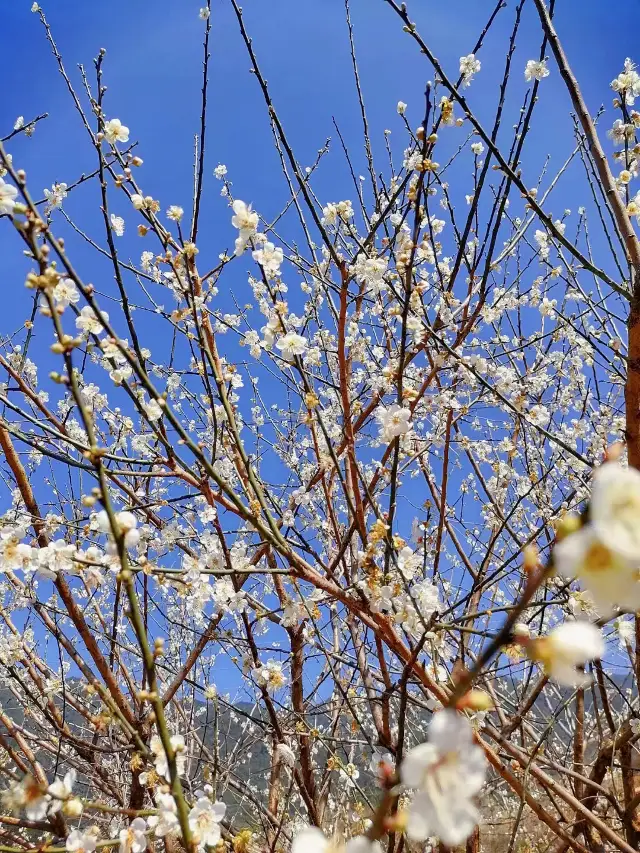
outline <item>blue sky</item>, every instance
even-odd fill
[[[146,192],[161,200],[162,209],[173,203],[190,210],[194,134],[199,128],[203,22],[197,17],[201,0],[131,0],[108,4],[95,0],[43,0],[42,4],[77,92],[82,92],[77,63],[84,63],[92,78],[92,61],[100,48],[105,47],[106,113],[129,126],[145,164],[138,176]],[[358,107],[352,78],[343,0],[244,0],[245,21],[280,117],[302,167],[312,163],[327,137],[332,137],[332,151],[319,170],[314,188],[323,203],[355,196],[331,118],[336,118],[351,151],[357,173],[365,174]],[[213,266],[220,252],[233,245],[230,211],[211,172],[218,162],[227,164],[235,195],[250,202],[269,219],[277,214],[287,197],[262,98],[228,0],[213,0],[207,160],[199,242],[203,269]],[[37,15],[30,14],[31,0],[2,0],[2,93],[0,99],[0,137],[9,133],[18,114],[28,120],[43,112],[50,113],[31,139],[20,138],[8,147],[17,166],[26,169],[34,195],[57,180],[71,183],[96,167],[95,155],[52,57]],[[409,103],[409,122],[416,127],[422,117],[424,84],[434,73],[384,0],[351,0],[361,78],[379,169],[385,169],[383,130],[388,127],[398,161],[407,139],[395,109],[399,99]],[[627,55],[640,60],[637,39],[640,7],[624,9],[624,24],[599,0],[562,0],[556,19],[558,31],[592,113],[606,103],[605,128],[614,120],[609,85]],[[452,77],[457,75],[459,56],[470,52],[495,3],[491,0],[450,0],[446,3],[417,0],[409,4],[412,19]],[[539,104],[523,165],[525,180],[531,187],[547,154],[551,156],[551,170],[560,166],[573,146],[568,97],[551,59],[551,76],[541,84]],[[490,125],[516,3],[509,0],[479,54],[483,68],[469,91],[469,102]],[[0,225],[5,300],[2,335],[23,322],[31,295],[22,288],[28,265],[21,257],[19,241],[5,222]],[[522,74],[527,59],[537,58],[542,35],[532,1],[526,7],[514,64],[514,81],[503,129],[507,140],[526,89]],[[97,184],[92,183],[71,194],[64,208],[103,244]],[[71,254],[82,277],[106,291],[113,271],[76,237]],[[589,202],[580,172],[571,170],[550,204],[555,215]],[[134,216],[122,197],[111,191],[112,210],[127,217],[128,229],[118,248],[135,260],[147,246],[136,236]],[[240,294],[245,286],[249,261],[230,267],[227,286]],[[50,338],[42,335],[34,343],[35,356],[48,352]],[[453,148],[464,139],[465,131],[451,131]],[[118,308],[104,305],[116,320]]]
[[[145,160],[144,185],[163,201],[189,207],[193,135],[198,130],[202,23],[198,17],[199,0],[131,0],[118,4],[72,0],[44,0],[43,6],[74,82],[78,84],[77,63],[89,67],[100,46],[106,48],[107,113],[128,124]],[[278,110],[302,165],[311,163],[327,136],[333,137],[333,153],[318,182],[323,200],[353,195],[331,119],[335,116],[355,155],[360,155],[359,118],[351,76],[343,0],[244,0],[245,19]],[[227,210],[210,171],[219,162],[227,163],[237,196],[250,199],[267,215],[276,211],[284,189],[272,146],[264,107],[228,1],[213,0],[213,21],[208,159],[203,228],[216,238],[216,250],[225,236],[232,237]],[[47,46],[37,15],[30,14],[31,0],[4,0],[0,136],[10,130],[17,115],[31,116],[46,111],[51,115],[32,140],[22,140],[11,149],[38,189],[60,179],[70,183],[84,170],[94,169],[95,159]],[[409,118],[414,125],[420,121],[424,83],[433,73],[384,0],[352,0],[352,11],[363,86],[376,149],[381,152],[383,128],[392,128],[400,151],[405,140],[394,107],[399,99],[409,102]],[[608,98],[607,86],[627,55],[633,56],[640,11],[626,10],[624,27],[596,0],[561,2],[556,24],[592,111]],[[493,0],[455,0],[449,3],[413,2],[409,8],[424,36],[449,70],[456,72],[459,55],[469,52],[493,5]],[[472,104],[485,116],[496,100],[495,82],[501,73],[515,5],[512,0],[499,17],[480,56],[484,67],[470,91]],[[568,146],[560,131],[565,127],[568,101],[556,70],[543,86],[533,139],[559,163]],[[533,4],[528,2],[515,64],[517,74],[539,50],[540,32]],[[364,157],[356,156],[356,168],[364,172]],[[80,202],[89,207],[95,187]]]
[[[93,79],[92,59],[105,47],[106,114],[127,124],[146,164],[137,176],[145,192],[160,199],[163,211],[172,203],[190,210],[194,134],[199,128],[203,22],[197,17],[201,0],[131,0],[116,5],[74,0],[45,0],[42,4],[77,92],[82,92],[77,65],[82,62]],[[332,121],[334,116],[346,140],[358,174],[366,174],[358,108],[352,76],[343,0],[244,0],[245,21],[282,122],[302,167],[311,164],[329,135],[333,148],[317,173],[314,187],[322,203],[356,196]],[[201,268],[210,268],[234,239],[229,209],[211,172],[218,162],[227,164],[235,196],[250,201],[267,219],[277,214],[288,197],[262,99],[229,0],[213,0],[207,160],[199,242]],[[31,140],[20,137],[8,146],[18,166],[26,169],[33,194],[56,181],[71,183],[96,167],[95,155],[52,57],[37,15],[30,13],[31,0],[4,0],[0,137],[10,131],[17,116],[50,113]],[[398,99],[409,103],[407,116],[414,127],[422,120],[424,84],[434,73],[384,0],[351,0],[361,77],[378,169],[386,171],[383,129],[392,129],[391,143],[398,161],[408,138],[395,109]],[[609,85],[627,55],[633,56],[640,11],[627,10],[624,27],[597,1],[558,3],[557,27],[592,112],[606,102],[605,127],[613,121]],[[451,75],[457,75],[459,57],[470,51],[494,6],[493,0],[410,3],[410,11],[422,34]],[[532,187],[548,153],[551,175],[573,147],[568,98],[551,60],[552,75],[544,81],[523,164],[524,179]],[[516,3],[511,0],[496,21],[479,55],[483,68],[468,93],[471,105],[490,127]],[[507,102],[502,138],[507,144],[526,89],[522,73],[527,59],[538,56],[541,34],[533,2],[526,4],[514,65],[514,84]],[[4,226],[0,231],[5,281],[13,295],[4,318],[3,334],[22,325],[30,297],[22,288],[26,267],[17,236]],[[94,181],[71,193],[64,209],[103,244],[98,188]],[[102,290],[110,289],[112,270],[87,244],[74,237],[71,254],[81,275]],[[554,216],[590,201],[580,167],[576,163],[550,201]],[[125,216],[129,227],[117,248],[135,261],[148,246],[136,236],[133,213],[123,196],[110,189],[111,211]],[[247,263],[234,264],[225,280],[244,303]],[[454,186],[454,199],[463,205],[471,174]],[[466,130],[450,130],[446,145],[452,150],[466,137]],[[37,336],[32,352],[39,355],[50,342]],[[59,219],[55,230],[69,237],[69,229]]]

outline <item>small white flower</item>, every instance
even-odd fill
[[[292,362],[295,356],[303,355],[308,346],[306,339],[302,336],[294,332],[288,332],[277,340],[276,346],[281,352],[286,361]]]
[[[200,19],[205,20],[209,19],[210,15],[210,10],[206,7],[202,7],[199,11],[199,15]]]
[[[529,82],[534,79],[540,81],[548,76],[550,72],[547,66],[547,60],[545,59],[541,61],[529,60],[526,65],[524,74],[526,82]]]
[[[206,797],[200,797],[189,813],[189,825],[196,841],[201,848],[208,846],[215,846],[220,840],[221,836],[220,823],[224,817],[226,810],[226,805],[221,802],[213,802]]]
[[[258,228],[259,220],[258,214],[251,209],[251,205],[246,205],[243,201],[236,199],[233,203],[234,216],[232,218],[232,225],[239,230],[239,235],[236,240],[235,247],[235,254],[238,255],[242,254],[250,239],[254,237]]]
[[[397,106],[397,113],[402,116],[406,114],[407,105],[406,103],[402,101],[398,101]]]
[[[11,214],[14,209],[18,192],[17,188],[7,183],[0,177],[0,214]]]
[[[380,436],[385,443],[390,443],[394,438],[407,433],[411,430],[411,413],[409,409],[395,403],[388,407],[379,406],[376,412],[376,417],[379,423],[380,429]]]
[[[36,2],[34,2],[31,7],[31,12],[36,13],[41,10],[40,9],[39,4]]]
[[[182,207],[175,205],[173,205],[168,208],[166,216],[173,221],[179,222],[182,218],[184,214],[184,211]]]
[[[530,641],[530,656],[542,663],[547,674],[564,686],[579,687],[589,684],[591,678],[577,669],[588,661],[600,658],[605,651],[605,644],[600,629],[590,623],[582,621],[567,621],[553,629],[549,635]]]
[[[93,334],[97,335],[104,331],[103,326],[93,310],[90,306],[83,306],[78,317],[76,317],[76,327],[86,334]],[[107,312],[101,311],[99,316],[106,322],[110,320]]]
[[[227,172],[227,167],[223,164],[219,164],[214,170],[214,175],[218,180],[222,180],[226,176]]]
[[[468,87],[474,79],[475,74],[479,72],[481,68],[481,62],[475,58],[475,54],[470,54],[466,56],[460,57],[460,73],[463,79],[462,82],[463,87]]]
[[[146,830],[146,821],[142,818],[137,816],[128,827],[121,830],[119,834],[119,853],[144,853],[147,847]]]
[[[45,207],[45,211],[49,212],[53,209],[62,207],[63,200],[67,197],[67,183],[54,183],[50,191],[49,189],[44,189],[43,193],[48,204]]]
[[[117,142],[126,143],[129,139],[129,128],[123,125],[119,119],[115,118],[105,122],[104,129],[104,133],[107,141],[114,145]]]
[[[154,421],[160,419],[164,411],[156,399],[152,399],[142,405],[147,416],[150,421]]]
[[[168,762],[164,747],[160,738],[157,734],[150,739],[150,749],[154,757],[155,770],[158,775],[170,780]],[[183,735],[172,735],[170,738],[170,743],[173,750],[174,750],[178,775],[183,775],[186,761],[185,748],[185,743]]]
[[[624,63],[624,70],[612,81],[611,88],[618,93],[623,96],[627,105],[633,105],[636,97],[640,96],[640,76],[637,71],[635,63],[628,57]]]
[[[474,154],[474,155],[479,156],[485,151],[484,147],[482,143],[483,142],[476,142],[471,145],[471,149]]]
[[[19,116],[16,120],[14,124],[14,128],[13,129],[17,131],[18,130],[22,129],[24,126],[24,118],[23,116]]]
[[[159,814],[150,816],[147,820],[148,826],[153,829],[156,837],[164,837],[173,832],[177,831],[179,827],[176,804],[173,796],[169,793],[158,793],[156,796],[156,804]]]
[[[110,219],[112,228],[117,237],[123,237],[125,226],[125,222],[123,218],[114,214],[111,214]]]

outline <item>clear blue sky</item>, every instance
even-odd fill
[[[189,207],[193,135],[198,129],[202,23],[198,17],[199,0],[132,0],[109,4],[94,0],[44,0],[43,6],[75,83],[78,62],[89,67],[100,46],[106,48],[107,113],[128,124],[145,160],[144,187],[167,204],[174,203]],[[323,200],[353,196],[331,119],[335,116],[355,155],[361,155],[357,106],[351,77],[343,0],[244,0],[245,19],[278,109],[302,165],[310,164],[327,136],[333,136],[333,152],[316,185]],[[272,148],[266,113],[228,1],[213,0],[211,95],[203,234],[214,238],[216,254],[233,237],[226,205],[210,172],[219,161],[228,165],[236,196],[250,200],[267,216],[277,211],[284,189]],[[17,115],[31,116],[47,110],[51,116],[30,141],[23,139],[10,149],[38,190],[56,180],[71,183],[83,170],[93,170],[96,161],[49,51],[37,15],[30,14],[31,0],[2,0],[2,97],[0,101],[0,137],[10,130]],[[384,127],[394,129],[398,151],[405,141],[394,109],[399,98],[409,103],[412,124],[420,123],[424,83],[433,73],[384,0],[352,0],[353,14],[361,73],[373,136],[380,153]],[[635,55],[640,8],[626,8],[624,25],[600,0],[560,0],[556,24],[593,112],[610,96],[606,88],[627,55]],[[408,6],[422,33],[449,70],[456,73],[459,55],[469,52],[493,5],[493,0],[451,0],[447,3],[416,0]],[[540,157],[549,151],[558,165],[572,141],[566,134],[567,99],[556,70],[541,89],[542,99],[530,151],[539,143]],[[480,56],[484,68],[470,91],[472,104],[484,114],[496,101],[496,88],[488,83],[501,75],[515,3],[509,0]],[[528,3],[514,68],[519,76],[527,59],[537,56],[541,37],[533,3]],[[67,202],[72,215],[90,204],[98,188]],[[364,157],[356,156],[356,170],[365,172]],[[526,176],[534,182],[534,168]]]
[[[193,136],[199,128],[203,22],[197,16],[202,0],[133,0],[108,4],[94,0],[43,0],[42,4],[77,91],[82,91],[77,66],[81,62],[93,78],[92,61],[100,48],[105,47],[106,113],[129,126],[145,164],[138,176],[145,192],[161,200],[162,208],[179,203],[189,212],[192,181]],[[244,0],[245,20],[280,116],[301,165],[310,165],[327,137],[332,136],[332,152],[317,174],[314,187],[322,202],[355,196],[332,121],[334,115],[349,145],[357,174],[365,174],[360,121],[351,71],[343,0]],[[211,172],[218,162],[227,164],[235,196],[249,201],[268,218],[279,212],[287,193],[272,142],[266,111],[228,0],[213,0],[207,162],[199,244],[201,268],[210,268],[234,239],[229,209]],[[31,0],[2,0],[2,96],[0,100],[0,137],[10,131],[17,116],[50,113],[31,140],[20,137],[9,146],[18,167],[25,168],[34,194],[58,180],[70,183],[96,167],[95,155],[50,53],[38,16],[30,12]],[[392,145],[399,159],[407,137],[394,107],[400,98],[409,104],[408,117],[414,127],[421,122],[424,84],[434,74],[384,0],[351,0],[357,51],[378,168],[385,171],[383,129],[393,129]],[[592,113],[604,102],[609,109],[605,127],[613,120],[609,82],[618,73],[626,56],[635,56],[640,9],[626,8],[624,25],[598,0],[561,0],[556,23]],[[459,57],[469,52],[493,8],[494,0],[451,0],[447,3],[416,0],[408,6],[421,32],[451,74],[457,74]],[[551,59],[552,74],[540,88],[541,99],[523,164],[524,178],[533,186],[546,154],[551,155],[551,171],[560,166],[573,144],[567,95]],[[481,52],[482,69],[469,92],[470,103],[490,125],[516,2],[508,0]],[[2,327],[3,334],[22,325],[29,296],[22,290],[26,266],[18,239],[7,227],[0,229],[5,287],[12,293]],[[514,62],[514,85],[503,124],[506,137],[517,118],[525,88],[522,72],[527,59],[538,56],[541,34],[533,3],[528,2]],[[98,187],[94,182],[75,191],[64,205],[69,214],[103,243]],[[106,262],[76,237],[71,252],[81,276],[105,291],[113,275]],[[554,216],[590,201],[578,164],[551,199]],[[127,218],[127,232],[117,245],[122,254],[137,261],[146,244],[135,235],[135,217],[123,196],[110,190],[111,210]],[[228,271],[226,282],[241,297],[249,264],[240,262]],[[37,357],[51,342],[35,339],[33,352]],[[453,130],[449,144],[454,148],[467,132]],[[56,224],[57,233],[69,234],[64,223]]]

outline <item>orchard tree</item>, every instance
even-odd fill
[[[431,38],[430,11],[393,0],[316,2],[314,14],[340,19],[356,107],[348,132],[338,124],[301,134],[286,128],[284,96],[269,83],[260,60],[287,62],[271,53],[256,13],[282,15],[277,26],[296,28],[278,4],[209,0],[200,11],[202,77],[191,152],[171,147],[172,96],[164,114],[145,117],[153,134],[138,135],[144,116],[124,113],[108,93],[109,44],[77,69],[67,65],[42,7],[26,9],[19,37],[49,54],[94,166],[81,174],[52,174],[50,189],[34,185],[23,165],[34,146],[47,146],[48,114],[22,117],[0,130],[0,226],[7,311],[0,342],[0,815],[1,853],[396,853],[466,846],[466,850],[636,851],[640,843],[640,75],[631,59],[620,58],[616,78],[597,81],[605,107],[588,106],[563,47],[554,0],[478,1],[485,23],[455,63],[438,59],[449,47],[441,32]],[[420,69],[420,102],[398,102],[384,132],[371,121],[360,59],[380,63],[385,38],[397,29],[411,70]],[[216,124],[233,128],[247,106],[233,97],[238,68],[245,70],[270,135],[272,151],[262,136],[245,168],[218,163],[208,154]],[[145,164],[145,150],[162,144],[168,170],[181,157],[193,158],[193,179],[180,198],[168,195],[163,174]],[[237,67],[212,81],[212,54],[234,42]],[[255,172],[271,167],[277,192],[254,192]],[[169,85],[171,40],[154,71],[158,86]],[[71,8],[50,9],[62,33],[74,28]],[[229,85],[224,114],[211,111],[212,89]],[[39,85],[26,62],[20,76],[26,91]],[[385,22],[373,47],[367,14]],[[198,24],[198,8],[171,13]],[[497,81],[487,76],[487,59],[501,67]],[[456,8],[441,10],[453,32]]]

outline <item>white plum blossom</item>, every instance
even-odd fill
[[[612,549],[599,538],[591,524],[586,526],[565,538],[557,544],[554,550],[554,562],[559,574],[568,579],[577,579],[591,595],[594,605],[601,616],[610,616],[617,605],[634,611],[640,609],[640,578],[638,572],[638,563],[629,560],[618,551]]]
[[[140,540],[140,532],[137,528],[137,519],[134,514],[128,511],[123,511],[115,514],[115,520],[121,533],[124,533],[124,544],[126,548],[131,549],[135,547]],[[111,555],[117,554],[116,544],[112,539],[112,530],[108,514],[104,510],[99,512],[96,519],[99,530],[109,536],[109,541],[107,547],[107,553]]]
[[[470,54],[465,56],[460,57],[460,74],[462,77],[462,83],[463,87],[468,87],[474,79],[475,74],[479,72],[481,68],[481,62],[476,58],[474,54]]]
[[[67,196],[67,183],[55,183],[50,190],[45,188],[43,193],[47,203],[45,207],[45,212],[48,213],[57,208],[61,208],[64,200]]]
[[[34,551],[30,545],[21,541],[26,535],[26,529],[19,527],[5,527],[0,530],[0,573],[17,569],[22,569],[28,566],[31,561]]]
[[[291,853],[382,853],[382,848],[379,842],[372,842],[364,836],[357,836],[346,842],[339,839],[328,839],[319,828],[309,826],[298,833],[293,839],[291,847]]]
[[[579,669],[589,661],[598,659],[604,654],[605,646],[601,630],[587,621],[567,621],[555,628],[547,636],[530,640],[531,656],[542,663],[547,674],[563,686],[578,687],[589,685],[591,678]]]
[[[83,306],[75,321],[76,326],[79,330],[88,335],[91,334],[98,335],[104,331],[104,327],[96,315],[92,307],[88,306]],[[106,322],[110,321],[108,313],[101,310],[99,316]]]
[[[406,103],[402,101],[398,101],[397,106],[397,113],[402,116],[406,114],[407,105]]]
[[[116,236],[121,237],[124,235],[125,226],[125,222],[123,218],[114,214],[110,214],[110,218],[112,229],[116,235]]]
[[[619,554],[640,564],[640,472],[632,468],[625,468],[616,462],[608,462],[599,467],[594,474],[590,504],[590,522],[596,534],[604,544]]]
[[[147,847],[146,828],[146,823],[143,817],[136,817],[127,828],[123,828],[119,834],[119,853],[144,853]]]
[[[18,193],[17,188],[7,183],[0,177],[0,214],[11,214],[14,210]]]
[[[253,674],[258,684],[270,691],[274,691],[283,687],[286,682],[286,678],[284,674],[282,664],[274,659],[269,659],[265,665],[259,665],[253,668]]]
[[[379,423],[380,429],[380,437],[384,442],[389,443],[397,437],[408,433],[411,429],[411,413],[409,409],[395,403],[388,407],[380,406],[376,411],[376,417]]]
[[[189,825],[195,840],[199,847],[214,846],[220,841],[221,836],[220,823],[224,817],[226,810],[226,805],[221,802],[213,802],[207,797],[200,797],[189,813]]]
[[[48,792],[52,800],[49,809],[49,814],[55,814],[61,809],[65,801],[69,799],[72,795],[73,789],[77,775],[75,769],[71,769],[65,775],[63,779],[56,779],[48,788]]]
[[[126,143],[129,139],[129,128],[123,125],[120,119],[115,118],[105,122],[104,127],[104,133],[105,137],[109,143],[114,144],[117,142]]]
[[[467,719],[453,710],[443,710],[433,715],[428,728],[428,741],[410,750],[400,766],[400,777],[403,785],[416,791],[409,808],[406,831],[409,839],[423,841],[432,836],[438,836],[445,845],[456,846],[470,836],[478,821],[478,810],[473,799],[482,788],[486,775],[486,760],[480,747],[473,743],[473,731]]]
[[[88,833],[84,833],[77,829],[71,831],[67,837],[65,846],[68,853],[92,853],[96,850],[97,842],[95,835]]]
[[[282,248],[276,246],[271,242],[267,240],[260,249],[254,250],[252,254],[253,259],[262,267],[267,278],[272,279],[279,275],[284,256]]]
[[[276,347],[280,350],[283,357],[286,361],[293,362],[295,357],[303,355],[308,347],[308,343],[304,337],[294,332],[288,332],[277,340]]]
[[[154,830],[154,836],[162,838],[179,830],[179,824],[175,799],[170,793],[161,792],[156,795],[156,806],[158,813],[147,818],[147,822],[150,829]]]
[[[175,205],[171,205],[167,210],[166,214],[168,218],[174,221],[178,222],[182,219],[184,214],[184,210],[182,207]]]
[[[626,58],[624,64],[624,70],[611,82],[611,87],[614,91],[623,96],[627,105],[633,105],[636,97],[640,96],[640,76],[637,71],[635,63],[630,58]]]
[[[168,762],[166,753],[161,739],[158,735],[154,735],[151,739],[149,744],[150,750],[154,757],[154,764],[156,773],[169,781],[170,779]],[[178,775],[183,775],[185,768],[186,761],[185,746],[185,741],[183,735],[170,735],[170,741],[171,747],[175,754],[176,768]]]
[[[236,199],[233,203],[232,208],[234,212],[232,219],[232,225],[238,229],[239,233],[235,243],[235,254],[240,256],[251,239],[256,235],[259,222],[259,218],[257,213],[251,209],[251,205],[247,205],[243,201]]]
[[[226,165],[222,164],[217,165],[214,170],[214,175],[218,180],[222,180],[226,175],[228,171]]]
[[[542,61],[533,60],[529,60],[526,65],[524,73],[525,79],[528,83],[532,80],[540,81],[549,76],[550,72],[547,66],[547,59],[540,60]]]

